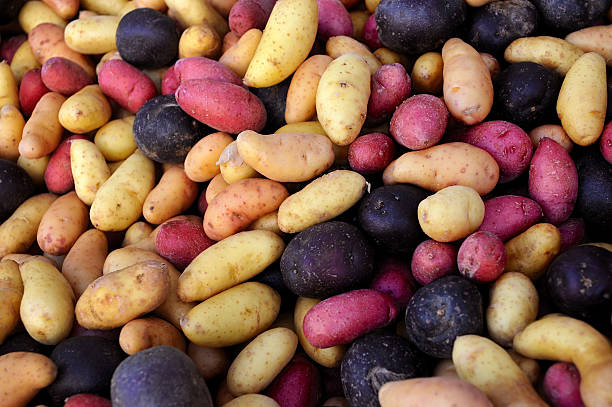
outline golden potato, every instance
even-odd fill
[[[56,149],[60,142],[63,134],[63,129],[58,117],[61,107],[67,98],[56,92],[48,92],[41,97],[24,127],[21,140],[19,144],[19,150],[20,154],[28,158],[39,158],[51,153]]]
[[[308,121],[313,117],[316,112],[316,95],[319,81],[324,71],[333,59],[326,55],[315,55],[305,60],[298,68],[292,78],[286,98],[285,119],[287,123],[292,123]]]
[[[11,260],[3,260],[0,263],[0,345],[10,335],[17,326],[20,321],[20,305],[24,290],[18,264]]]
[[[74,133],[86,133],[96,129],[107,123],[110,118],[112,113],[110,104],[98,85],[88,85],[68,98],[62,105],[58,113],[59,121],[65,129]]]
[[[94,202],[97,192],[110,176],[110,171],[102,154],[95,144],[88,140],[74,140],[70,146],[70,163],[73,176],[76,194],[85,204],[90,205]]]
[[[443,62],[441,54],[438,52],[429,52],[420,56],[415,62],[410,76],[411,80],[411,83],[415,93],[427,93],[435,95],[442,95],[442,82],[443,78],[442,74],[443,70]]]
[[[382,65],[380,61],[371,53],[367,46],[353,38],[342,35],[334,36],[329,38],[326,43],[326,52],[332,59],[336,59],[342,55],[349,53],[354,53],[360,55],[367,64],[372,76]]]
[[[68,253],[77,240],[86,229],[89,223],[89,212],[87,206],[82,202],[73,190],[55,200],[42,217],[37,233],[37,241],[40,248],[46,253],[53,255],[63,255]]]
[[[68,46],[75,51],[84,54],[104,54],[117,48],[115,42],[116,31],[120,20],[120,16],[110,15],[98,15],[90,17],[80,18],[72,21],[65,27],[65,41]]]
[[[120,161],[125,159],[131,155],[137,148],[133,134],[133,125],[135,116],[131,115],[123,118],[113,120],[107,123],[98,130],[94,138],[94,142],[104,157],[108,161]]]
[[[0,110],[0,127],[2,130],[0,133],[0,159],[15,161],[20,157],[20,155],[18,147],[22,137],[23,129],[25,125],[25,121],[19,109],[12,105],[5,105]]]
[[[199,140],[191,149],[186,156],[184,164],[185,172],[191,181],[200,182],[210,181],[214,176],[220,173],[220,168],[217,162],[225,148],[234,141],[234,138],[223,132],[217,132],[208,135]]]
[[[155,317],[146,317],[132,320],[123,326],[120,332],[119,339],[119,343],[123,351],[129,355],[131,355],[146,349],[157,346],[171,346],[185,352],[186,348],[186,342],[181,332],[170,323]]]
[[[504,57],[508,63],[529,62],[537,63],[563,76],[567,73],[571,66],[583,55],[583,51],[576,46],[562,39],[549,36],[536,36],[519,38],[510,43],[504,52]]]
[[[216,59],[220,56],[221,50],[221,39],[215,30],[209,25],[205,23],[188,27],[181,35],[179,42],[179,58],[196,57],[204,57]]]
[[[507,258],[505,272],[519,272],[534,280],[538,278],[543,274],[550,263],[560,251],[561,245],[561,236],[559,231],[554,225],[547,223],[540,223],[532,226],[524,232],[513,238],[505,243]]]

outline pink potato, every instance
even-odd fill
[[[82,393],[69,396],[65,401],[64,407],[111,407],[112,405],[110,400],[97,395],[91,394]]]
[[[500,238],[491,232],[480,231],[472,234],[465,239],[461,245],[458,252],[457,260],[459,272],[464,276],[471,280],[484,283],[494,281],[500,276],[504,269],[506,262],[506,253],[504,244]]]
[[[41,72],[41,79],[45,86],[52,91],[60,93],[64,95],[71,95],[77,92],[84,87],[93,83],[87,72],[79,65],[68,59],[60,57],[54,57],[47,60],[42,67]]]
[[[26,72],[21,82],[19,89],[19,99],[22,112],[29,117],[32,113],[36,105],[42,96],[50,91],[43,82],[41,76],[41,68],[35,68]]]
[[[63,194],[74,188],[74,181],[71,168],[70,153],[70,148],[72,141],[79,139],[88,139],[81,135],[74,135],[63,140],[53,153],[46,168],[44,175],[45,184],[50,193]]]
[[[320,373],[315,365],[304,356],[300,354],[296,354],[286,367],[279,374],[269,386],[266,392],[267,395],[277,401],[280,406],[303,407],[315,407],[320,405],[322,394],[322,390]]]
[[[523,173],[528,167],[532,157],[533,151],[533,146],[531,140],[525,131],[516,125],[505,121],[498,120],[481,123],[471,127],[457,134],[457,141],[465,142],[481,148],[489,153],[495,159],[499,166],[500,170],[500,177],[499,182],[504,183],[515,179]]]
[[[581,243],[585,235],[585,224],[583,219],[577,218],[571,218],[558,225],[558,229],[561,235],[561,251],[564,251],[573,246],[577,245]]]
[[[572,364],[562,362],[558,362],[550,366],[544,375],[543,384],[544,393],[552,407],[584,407],[580,392],[580,375],[576,367]]]
[[[541,206],[534,200],[524,197],[516,195],[505,195],[486,200],[484,203],[485,207],[485,213],[483,221],[478,230],[481,231],[487,231],[495,234],[504,242],[528,229],[536,223],[542,218],[543,214]]]
[[[0,60],[6,60],[10,64],[12,61],[14,55],[17,50],[27,39],[27,35],[19,34],[21,35],[16,35],[3,40],[0,46]]]
[[[263,30],[273,9],[276,0],[238,0],[231,8],[228,18],[229,27],[233,33],[240,37],[249,30],[254,28]]]
[[[604,158],[608,163],[612,164],[612,121],[606,125],[600,138],[600,150]]]
[[[368,289],[358,289],[327,298],[314,306],[305,315],[303,324],[304,334],[309,343],[316,347],[323,348],[349,343],[356,338],[375,329],[385,326],[392,322],[397,315],[398,311],[395,301],[390,295],[376,290]]]
[[[548,138],[543,138],[537,148],[530,165],[528,186],[530,195],[542,208],[546,219],[554,224],[558,224],[568,219],[572,212],[577,198],[578,188],[578,173],[574,162],[567,151],[556,142]]]
[[[317,33],[318,37],[324,41],[334,36],[353,36],[353,24],[349,13],[340,0],[317,0],[318,10],[318,26]]]
[[[174,66],[174,72],[179,84],[188,80],[195,79],[208,79],[231,83],[240,86],[244,86],[241,78],[226,66],[215,60],[204,57],[189,57],[178,60]]]
[[[398,63],[394,63],[381,66],[372,77],[370,98],[368,102],[367,115],[368,123],[377,124],[384,122],[392,115],[398,105],[410,95],[411,89],[411,80],[404,67]]]
[[[370,133],[359,137],[349,145],[348,152],[348,158],[349,164],[353,170],[365,174],[376,173],[384,170],[393,159],[395,154],[395,143],[390,137],[382,133]]]
[[[417,284],[412,275],[409,264],[397,258],[391,257],[386,257],[377,266],[376,274],[370,284],[370,288],[386,293],[394,298],[399,308],[405,308],[417,288]]]
[[[101,66],[98,76],[98,80],[100,87],[104,94],[116,101],[119,105],[132,113],[136,113],[142,105],[152,98],[156,96],[157,92],[154,82],[144,73],[132,65],[122,60],[109,60]]]
[[[433,240],[426,240],[418,245],[413,254],[411,262],[411,271],[413,276],[420,284],[425,285],[437,279],[457,272],[457,255],[458,251],[456,247],[449,243],[444,243]]]
[[[390,123],[390,132],[394,139],[400,144],[412,150],[422,150],[436,145],[440,140],[445,132],[450,114],[445,104],[440,98],[427,94],[418,94],[407,99],[395,110]]]
[[[165,72],[161,82],[161,91],[162,95],[174,94],[179,85],[179,81],[176,75],[175,70],[173,65]]]
[[[375,17],[375,14],[373,14],[367,19],[363,29],[363,41],[373,50],[383,47],[383,46],[378,37],[377,28]]]
[[[266,109],[259,98],[244,88],[230,83],[206,79],[193,79],[182,82],[175,94],[178,104],[185,112],[199,121],[217,130],[233,134],[237,134],[248,129],[260,132],[265,125],[267,117]]]
[[[174,220],[162,224],[159,229],[155,241],[156,249],[160,256],[164,257],[178,268],[182,270],[187,267],[196,256],[216,242],[209,238],[205,233],[201,223],[196,223],[186,220]]]

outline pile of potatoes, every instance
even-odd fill
[[[409,407],[612,406],[612,111],[607,96],[612,94],[612,7],[611,0],[127,0],[0,0],[0,407],[46,406]]]

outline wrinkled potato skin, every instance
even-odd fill
[[[0,380],[2,384],[0,391],[0,399],[3,407],[21,407],[27,405],[30,400],[33,399],[38,392],[52,383],[55,379],[57,375],[57,367],[53,361],[48,357],[38,353],[26,352],[13,352],[0,356]]]
[[[554,225],[547,223],[540,223],[531,227],[522,233],[505,243],[507,258],[505,272],[519,272],[524,274],[533,280],[539,278],[560,250],[561,244],[561,236],[559,231]]]

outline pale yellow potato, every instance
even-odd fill
[[[272,232],[282,237],[286,235],[279,229],[278,223],[278,210],[263,215],[255,220],[248,226],[246,230],[264,230]]]
[[[416,185],[427,190],[434,192],[453,185],[460,185],[470,187],[477,191],[480,195],[484,195],[492,191],[497,184],[499,177],[499,166],[493,157],[486,151],[470,144],[461,142],[451,142],[434,146],[423,150],[407,152],[389,164],[383,173],[383,180],[385,184],[407,183]]]
[[[33,53],[28,41],[21,44],[15,53],[11,62],[10,66],[16,81],[20,83],[22,79],[26,72],[32,69],[39,68],[42,66],[38,61]]]
[[[363,30],[366,23],[371,14],[371,13],[366,10],[354,10],[349,12],[349,16],[350,15],[353,27],[353,38],[359,41],[363,41]]]
[[[57,15],[66,20],[69,20],[76,16],[79,10],[79,0],[43,0]]]
[[[133,224],[126,230],[124,238],[122,242],[122,248],[136,243],[146,238],[150,235],[154,228],[149,224],[145,222],[137,222]]]
[[[57,373],[57,367],[51,359],[44,355],[38,353],[28,352],[12,352],[0,356],[0,381],[3,385],[0,389],[0,397],[3,407],[21,407],[27,405],[29,401],[33,399],[39,391],[51,384],[56,379]]]
[[[68,337],[72,329],[74,318],[74,306],[75,296],[69,283],[59,270],[47,262],[34,257],[22,263],[19,267],[24,288],[23,295],[20,306],[20,317],[29,335],[37,341],[47,345],[54,345]]]
[[[559,94],[556,107],[557,113],[564,129],[573,142],[581,146],[587,146],[596,142],[602,134],[607,108],[607,91],[606,64],[604,58],[594,52],[590,52],[583,55],[574,63],[565,76]]]
[[[95,144],[88,140],[74,140],[70,146],[70,164],[74,180],[76,195],[87,205],[92,205],[98,191],[102,185],[111,176],[110,171],[102,154]]]
[[[218,12],[225,18],[227,19],[231,10],[232,6],[238,1],[236,0],[209,0],[209,4]]]
[[[219,62],[231,69],[235,73],[242,78],[244,77],[261,39],[263,34],[261,30],[254,28],[252,28],[245,33],[238,39],[236,44],[227,49],[222,55],[219,60]]]
[[[229,185],[225,180],[221,174],[218,174],[212,178],[207,187],[205,193],[205,198],[208,204],[210,204],[216,195],[219,193]]]
[[[534,387],[538,381],[540,373],[540,367],[539,362],[535,360],[524,356],[511,349],[507,349],[508,354],[521,369],[525,374]]]
[[[86,231],[89,221],[89,214],[87,206],[82,202],[73,190],[55,200],[42,217],[37,233],[37,241],[40,248],[46,253],[57,256],[67,254],[82,233]]]
[[[181,213],[188,209],[195,201],[198,195],[198,185],[193,181],[189,179],[182,168],[174,165],[163,174],[158,184],[150,191],[145,200],[143,206],[143,216],[150,224],[160,224],[172,217]]]
[[[515,406],[523,406],[544,407],[549,406],[539,396],[524,373],[505,350],[490,339],[476,335],[464,335],[459,337],[454,341],[452,356],[455,367],[460,378],[474,385],[487,395],[496,407]]]
[[[10,335],[20,322],[20,305],[22,298],[24,289],[18,265],[15,261],[3,259],[0,263],[0,345]]]
[[[124,160],[137,149],[133,134],[133,125],[135,116],[133,115],[110,121],[101,127],[96,133],[94,138],[94,142],[106,160],[111,162]]]
[[[220,173],[220,168],[217,163],[223,151],[228,145],[234,141],[234,138],[223,132],[215,132],[204,137],[195,144],[187,154],[184,163],[185,173],[192,181],[199,182],[203,182],[211,180],[214,176]]]
[[[194,57],[199,57],[201,56],[216,59],[220,56],[221,50],[221,39],[215,30],[208,24],[199,24],[188,27],[181,35],[179,42],[179,58]]]
[[[169,293],[170,287],[170,280],[168,268],[164,263],[153,261],[144,261],[98,278],[90,284],[78,300],[75,309],[77,320],[82,327],[89,329],[111,329],[120,327],[132,320],[152,311],[164,302]]]
[[[442,55],[438,52],[427,52],[419,57],[415,62],[410,77],[414,93],[426,93],[436,95],[442,94],[443,72],[443,64]]]
[[[229,30],[228,22],[206,1],[194,0],[164,0],[169,9],[169,15],[172,11],[173,18],[179,22],[184,28],[205,23],[210,24],[220,36],[224,36]]]
[[[200,346],[193,343],[189,342],[187,346],[187,355],[193,360],[201,375],[206,380],[208,380],[226,375],[228,369],[231,361],[228,352],[223,348],[213,348],[204,346]]]
[[[533,62],[541,65],[563,76],[567,73],[571,66],[583,55],[583,51],[576,46],[560,38],[548,36],[537,36],[535,37],[525,37],[517,39],[510,43],[504,52],[504,57],[506,61],[510,63],[527,62]]]
[[[249,178],[254,178],[260,175],[242,159],[238,152],[237,146],[235,141],[233,141],[224,148],[216,163],[219,167],[220,172],[224,180],[229,184],[230,184]]]
[[[326,132],[318,121],[308,121],[306,122],[299,122],[286,124],[274,132],[276,133],[313,133],[327,136]],[[348,145],[342,146],[332,143],[332,148],[334,152],[334,163],[338,165],[344,165],[348,164]]]
[[[500,345],[506,347],[511,347],[514,336],[537,318],[539,301],[538,293],[534,285],[528,277],[521,273],[513,272],[505,272],[497,279],[490,290],[490,301],[485,314],[489,336]]]
[[[485,206],[477,191],[470,187],[455,185],[444,188],[420,202],[417,209],[419,223],[424,233],[434,240],[441,242],[452,242],[466,237],[478,229],[484,218]]]
[[[83,9],[78,11],[78,18],[86,18],[94,16],[99,15],[99,14],[93,11]]]
[[[361,56],[368,66],[371,76],[375,73],[377,69],[382,66],[381,62],[371,53],[367,46],[353,38],[346,36],[335,36],[329,38],[326,43],[326,52],[332,59],[336,59],[342,55],[349,53],[354,53]]]
[[[64,28],[66,25],[66,21],[61,17],[49,6],[41,1],[33,0],[25,3],[21,8],[18,15],[18,20],[20,26],[26,34],[30,32],[36,26],[43,23],[52,23]]]
[[[368,185],[364,177],[357,172],[346,170],[335,170],[312,181],[304,188],[285,199],[278,209],[278,226],[284,233],[296,233],[302,231],[311,226],[324,222],[341,214],[358,202],[366,191]]]
[[[387,382],[379,390],[378,397],[381,407],[493,407],[493,405],[488,399],[486,395],[474,385],[454,377],[426,377]]]
[[[163,13],[167,12],[167,6],[164,0],[134,0],[133,2],[135,7],[138,8],[152,8]]]
[[[378,4],[379,4],[380,0],[365,0],[364,2],[367,10],[371,13],[373,14],[375,11]]]
[[[73,50],[83,54],[104,54],[117,48],[115,41],[115,36],[120,20],[120,16],[108,15],[99,15],[94,17],[80,18],[72,21],[66,26],[64,35],[66,44]]]
[[[153,162],[144,155],[140,150],[136,150],[131,156],[127,158],[99,189],[90,209],[90,219],[94,227],[104,231],[119,230],[125,230],[141,216],[144,202],[146,197],[155,184],[155,168]]]
[[[278,84],[295,72],[298,67],[307,57],[315,41],[318,24],[318,9],[316,0],[284,0],[275,4],[266,25],[254,55],[244,76],[244,82],[247,86],[259,88],[272,86]]]
[[[302,297],[298,297],[295,304],[294,317],[294,324],[301,347],[312,360],[321,365],[328,368],[333,368],[339,366],[347,349],[347,345],[338,345],[326,348],[317,348],[310,344],[304,335],[303,324],[304,317],[309,310],[321,301],[320,299],[315,299]]]
[[[246,282],[226,290],[212,297],[197,305],[181,319],[181,328],[189,340],[200,346],[221,347],[232,346],[248,340],[270,327],[278,315],[281,301],[280,295],[273,289],[267,285],[256,282]]]
[[[111,60],[123,60],[120,55],[118,51],[116,49],[108,52],[103,55],[100,60],[96,66],[95,71],[96,69],[96,74],[99,74],[99,72],[103,64]]]
[[[9,64],[5,61],[0,61],[0,109],[6,105],[12,105],[19,108],[19,103],[18,84],[12,71]]]
[[[63,134],[63,128],[58,119],[59,112],[66,98],[60,94],[55,92],[48,92],[42,96],[37,103],[31,116],[27,121],[23,129],[21,140],[18,147],[20,154],[28,158],[39,158],[51,153],[56,149],[60,142]]]
[[[298,342],[297,336],[292,330],[285,328],[273,328],[258,335],[241,351],[231,364],[227,373],[227,386],[231,393],[236,396],[263,391],[292,359],[297,348]]]
[[[33,181],[36,186],[41,187],[45,186],[44,175],[50,159],[50,155],[46,155],[39,158],[28,158],[23,156],[19,156],[17,160],[17,165],[22,168],[23,168]]]
[[[64,275],[71,286],[77,299],[81,296],[89,284],[102,275],[102,270],[104,262],[108,252],[108,241],[104,233],[96,229],[89,229],[79,236],[64,259],[61,270]]]
[[[550,314],[530,324],[520,333],[515,336],[512,347],[519,353],[530,358],[566,362],[575,364],[580,374],[580,393],[585,406],[607,406],[612,405],[612,393],[609,385],[612,381],[612,346],[609,340],[598,331],[583,321],[558,314]]]
[[[532,142],[534,149],[537,149],[541,140],[546,137],[547,137],[555,141],[565,149],[568,153],[572,151],[574,144],[565,131],[562,126],[554,124],[548,124],[539,126],[531,130],[528,134]]]
[[[195,301],[201,301],[211,297],[216,294],[250,279],[261,272],[280,257],[285,247],[283,240],[274,233],[262,230],[255,230],[236,233],[220,241],[201,252],[187,267],[178,279],[178,295],[184,302]]]
[[[547,223],[540,223],[530,227],[530,228],[505,243],[505,248],[507,256],[505,271],[522,273],[533,280],[538,279],[546,270],[548,266],[560,251],[561,245],[561,236],[559,231],[554,225]]]
[[[565,40],[581,49],[584,52],[595,52],[601,55],[605,59],[607,66],[612,66],[612,24],[608,25],[602,25],[587,27],[571,33],[566,36]]]
[[[146,74],[153,82],[156,88],[158,94],[161,94],[161,83],[166,71],[170,68],[166,67],[162,67],[155,69],[143,69],[142,72]],[[132,115],[132,113],[124,109],[123,110],[124,116]]]
[[[236,137],[236,146],[240,156],[246,164],[265,177],[280,182],[301,182],[309,180],[319,175],[333,164],[335,158],[332,143],[328,137],[313,133],[275,133],[271,135],[263,135],[251,130],[245,130]]]
[[[34,196],[26,200],[15,210],[11,216],[0,225],[0,258],[11,253],[23,253],[35,242],[38,228],[43,215],[57,196],[49,193],[42,193]]]
[[[154,317],[148,317],[133,320],[124,325],[120,332],[119,339],[119,344],[124,352],[130,355],[157,346],[170,346],[185,352],[186,348],[186,342],[181,332],[171,324],[162,319]]]
[[[370,71],[362,56],[354,53],[348,53],[340,56],[329,64],[320,79],[317,90],[316,101],[316,110],[319,121],[332,142],[339,145],[348,145],[358,136],[367,116],[367,107],[370,94]]]
[[[130,0],[128,0],[121,8],[119,11],[118,15],[122,17],[126,14],[136,9],[137,7],[134,1]]]
[[[273,398],[260,394],[246,394],[239,397],[233,399],[223,404],[219,403],[217,404],[226,407],[281,407]]]
[[[81,8],[88,10],[93,11],[98,14],[103,15],[121,15],[121,11],[124,6],[128,3],[127,0],[80,0]]]
[[[315,55],[305,60],[297,69],[291,80],[286,98],[285,119],[287,123],[303,122],[312,119],[316,112],[316,95],[319,82],[321,76],[329,64],[333,59],[326,55]]]
[[[381,47],[372,52],[376,58],[382,65],[386,65],[396,63],[401,64],[408,72],[412,67],[413,63],[407,56],[391,50],[385,47]]]
[[[68,98],[62,105],[58,113],[59,121],[64,128],[70,132],[82,134],[96,129],[102,126],[108,122],[112,113],[110,104],[98,85],[88,85]]]

